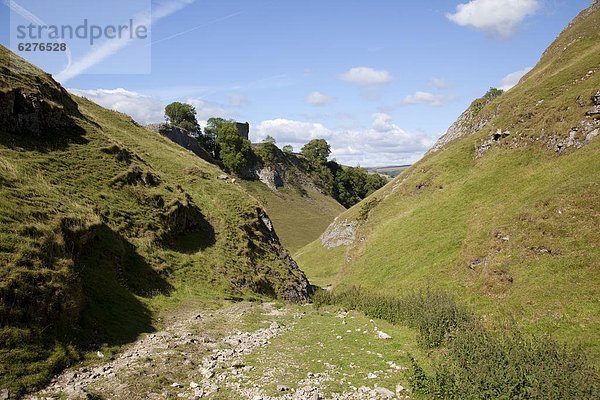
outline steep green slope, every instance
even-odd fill
[[[299,251],[296,258],[313,283],[341,288],[358,285],[366,289],[396,295],[427,287],[443,288],[457,295],[491,321],[511,316],[529,330],[551,333],[572,343],[582,343],[600,360],[600,343],[596,334],[600,329],[600,232],[600,145],[597,137],[600,126],[599,115],[593,113],[600,85],[600,4],[596,4],[581,13],[544,54],[538,65],[513,89],[493,100],[477,100],[424,158],[370,198],[341,215],[322,238]]]
[[[258,182],[245,182],[244,186],[249,193],[259,200],[271,218],[283,245],[292,253],[318,238],[335,218],[339,214],[346,209],[331,197],[311,188],[301,190],[289,186],[276,190],[272,190],[262,183]]]
[[[127,116],[104,109],[83,98],[72,97],[46,74],[0,46],[0,388],[9,386],[13,393],[37,386],[59,369],[81,356],[81,351],[123,344],[136,338],[139,333],[152,330],[155,310],[186,300],[248,296],[254,293],[296,301],[307,300],[308,282],[281,244],[260,204],[237,184],[217,179],[221,171],[159,135],[137,125]]]

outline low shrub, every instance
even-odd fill
[[[440,399],[600,399],[600,377],[584,350],[560,344],[550,337],[523,333],[516,326],[488,327],[464,307],[456,303],[450,295],[442,291],[428,290],[413,293],[400,298],[370,294],[357,288],[338,293],[323,291],[316,292],[313,301],[317,307],[324,305],[338,305],[346,308],[359,310],[372,317],[382,319],[392,323],[410,326],[418,331],[417,340],[422,347],[429,349],[442,346],[443,350],[432,357],[433,368],[429,374],[411,357],[412,366],[409,378],[414,391]]]

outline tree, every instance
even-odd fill
[[[301,152],[308,161],[313,166],[321,165],[325,165],[329,156],[331,153],[331,149],[328,143],[323,139],[313,139],[302,147]]]
[[[199,126],[196,116],[196,110],[192,105],[179,102],[173,102],[165,107],[165,118],[169,124],[189,131],[193,133],[197,133]]]
[[[368,173],[366,181],[366,185],[365,187],[367,191],[366,196],[370,195],[381,188],[387,184],[387,179],[377,173]]]
[[[223,125],[230,124],[235,125],[234,121],[229,121],[222,118],[212,117],[207,120],[207,124],[202,135],[198,139],[201,146],[210,153],[212,154],[215,159],[220,159],[220,149],[217,143],[217,135],[218,131]]]
[[[205,128],[204,129],[204,134],[216,138],[217,132],[220,126],[224,124],[230,123],[234,123],[234,121],[229,121],[222,118],[214,117],[212,117],[207,120],[207,124]]]
[[[482,97],[486,100],[490,100],[495,98],[503,94],[504,92],[504,90],[492,87],[486,92],[486,94]]]
[[[278,149],[276,145],[272,143],[263,141],[263,143],[256,147],[256,153],[261,160],[264,166],[268,166],[273,165],[277,161],[277,157]]]
[[[286,154],[292,154],[294,150],[292,145],[285,145],[284,147],[283,145],[282,151]]]
[[[237,174],[241,174],[248,165],[252,155],[252,151],[250,141],[244,139],[239,135],[237,127],[234,122],[226,121],[225,122],[219,123],[216,132],[216,143],[218,147],[221,160],[227,169]]]
[[[276,139],[269,135],[266,135],[268,136],[264,139],[263,139],[262,143],[266,144],[270,144],[275,145],[276,143]]]

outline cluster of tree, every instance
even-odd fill
[[[174,102],[165,107],[165,118],[168,124],[172,126],[184,129],[197,139],[200,145],[212,155],[216,160],[220,160],[227,169],[234,173],[239,174],[247,167],[251,160],[253,155],[251,143],[239,135],[235,121],[226,120],[222,118],[211,118],[207,121],[207,125],[203,131],[196,118],[196,110],[192,105],[178,102]]]
[[[323,139],[313,139],[302,148],[301,153],[305,158],[314,180],[319,186],[323,188],[344,206],[348,208],[356,204],[383,186],[387,183],[386,179],[378,174],[370,173],[365,169],[360,167],[351,167],[343,166],[334,161],[328,161],[331,151],[329,144]]]
[[[502,89],[492,87],[488,90],[484,96],[476,100],[472,103],[471,108],[475,116],[479,114],[487,104],[504,93]]]
[[[240,136],[235,121],[228,120],[221,118],[211,118],[207,121],[207,125],[202,131],[196,118],[196,111],[194,107],[188,104],[176,102],[168,105],[165,109],[165,117],[168,124],[187,130],[198,140],[199,144],[213,156],[216,160],[220,160],[228,170],[239,175],[257,158],[267,167],[276,163],[279,150],[273,137],[269,136],[258,146],[253,149],[250,141]],[[370,174],[364,168],[343,166],[334,161],[328,161],[331,151],[330,145],[323,139],[315,139],[302,146],[301,153],[304,159],[305,167],[310,173],[316,184],[332,196],[345,207],[350,207],[357,203],[386,184],[386,180],[378,174]],[[284,154],[292,154],[294,150],[291,145],[287,145],[282,148]]]
[[[181,128],[186,130],[193,134],[195,134],[201,129],[196,118],[196,110],[192,105],[179,102],[174,102],[166,106],[165,111],[165,116],[167,123],[173,126]]]

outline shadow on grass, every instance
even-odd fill
[[[215,244],[216,240],[216,235],[214,229],[207,219],[199,212],[194,217],[194,227],[176,236],[166,243],[165,247],[170,250],[185,254],[194,254]]]
[[[49,317],[43,324],[35,318],[18,322],[10,321],[0,327],[0,389],[7,388],[12,398],[42,387],[57,373],[80,359],[83,351],[97,350],[103,346],[118,346],[133,342],[143,333],[153,332],[152,313],[140,298],[169,293],[174,289],[159,273],[155,271],[128,240],[105,225],[93,227],[94,237],[77,252],[76,261],[71,275],[73,280],[65,301],[73,302],[77,307],[69,307],[69,312]]]
[[[81,275],[84,297],[80,320],[83,336],[83,345],[97,345],[101,344],[120,345],[134,341],[141,333],[154,331],[151,313],[138,297],[150,297],[160,294],[169,294],[173,288],[162,276],[152,268],[142,256],[138,254],[134,246],[119,234],[104,225],[97,230],[97,239],[83,251],[78,266]]]
[[[29,151],[35,151],[43,153],[60,150],[66,150],[70,145],[75,144],[83,145],[89,143],[89,140],[84,137],[85,130],[74,122],[61,131],[48,132],[41,135],[33,135],[30,133],[24,133],[20,134],[12,133],[0,132],[0,145],[4,146],[10,149],[23,149]]]

